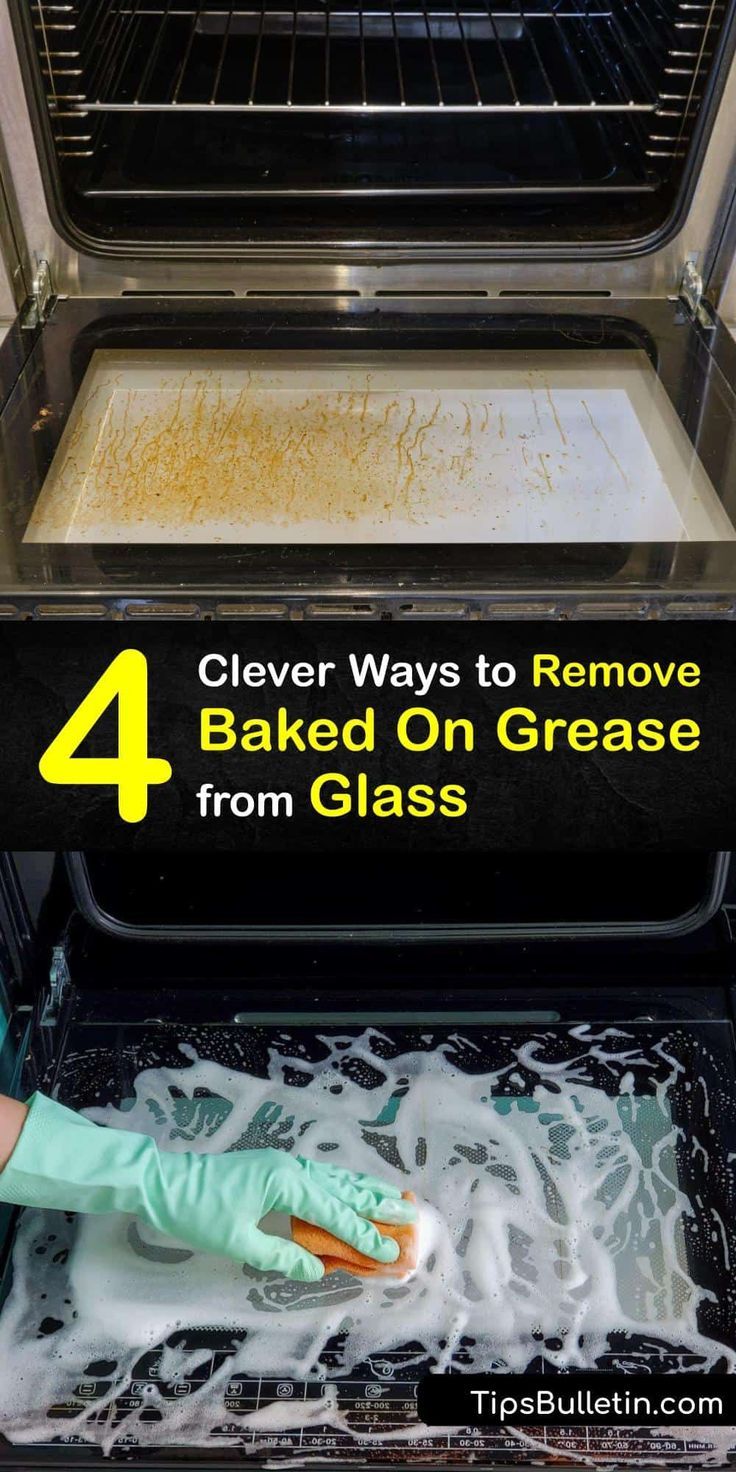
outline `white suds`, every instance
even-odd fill
[[[524,1371],[539,1354],[560,1368],[589,1369],[618,1342],[671,1343],[698,1358],[698,1368],[736,1368],[735,1354],[701,1332],[698,1315],[709,1295],[691,1276],[685,1235],[695,1211],[680,1183],[677,1164],[680,1137],[668,1107],[668,1082],[636,1095],[633,1069],[643,1072],[631,1040],[611,1031],[611,1052],[578,1028],[568,1062],[546,1054],[542,1037],[519,1045],[511,1083],[527,1083],[527,1096],[501,1096],[497,1075],[457,1067],[450,1045],[393,1055],[370,1028],[360,1036],[330,1030],[316,1062],[285,1050],[270,1048],[267,1078],[223,1067],[182,1046],[185,1067],[144,1070],[124,1106],[88,1110],[99,1124],[150,1133],[165,1149],[210,1151],[270,1144],[382,1176],[416,1192],[421,1204],[422,1240],[419,1268],[408,1281],[332,1276],[315,1285],[300,1284],[186,1250],[126,1216],[71,1218],[45,1211],[25,1211],[15,1248],[13,1288],[0,1317],[0,1378],[0,1431],[15,1443],[32,1443],[62,1433],[111,1450],[122,1438],[141,1445],[240,1446],[251,1432],[252,1450],[264,1450],[257,1434],[317,1424],[354,1437],[355,1429],[341,1407],[336,1382],[385,1355],[388,1375],[399,1362],[406,1377],[427,1367]],[[299,1389],[256,1409],[227,1414],[235,1383],[270,1378]],[[156,1369],[127,1416],[110,1412],[146,1350],[156,1350]],[[177,1395],[206,1359],[191,1330],[217,1330],[230,1349],[195,1388]],[[590,1081],[590,1058],[607,1067],[617,1064],[610,1095]],[[390,1438],[421,1437],[424,1429],[408,1411]],[[68,1418],[48,1423],[43,1407],[69,1405]],[[717,1218],[714,1251],[727,1251],[723,1222]],[[87,1403],[79,1386],[96,1385]]]

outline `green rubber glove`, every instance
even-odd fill
[[[324,1266],[316,1256],[292,1242],[260,1230],[259,1222],[270,1211],[288,1213],[323,1227],[372,1258],[387,1263],[397,1260],[400,1246],[392,1239],[383,1236],[367,1218],[390,1223],[413,1221],[417,1208],[401,1199],[400,1189],[375,1178],[272,1149],[212,1154],[162,1152],[148,1135],[101,1127],[37,1092],[12,1155],[0,1176],[0,1202],[88,1213],[127,1212],[198,1250],[229,1257],[260,1269],[279,1271],[298,1281],[316,1281],[324,1275]]]

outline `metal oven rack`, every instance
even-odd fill
[[[650,114],[648,140],[651,157],[676,157],[698,105],[700,80],[710,60],[712,33],[722,17],[724,0],[547,0],[360,0],[200,0],[81,0],[65,5],[36,0],[34,11],[51,112],[58,125],[113,113],[243,111],[437,112]],[[77,144],[86,136],[71,130]]]
[[[61,158],[86,159],[93,157],[100,121],[90,117],[86,110],[88,75],[87,60],[93,48],[104,35],[104,12],[95,0],[74,0],[67,4],[50,3],[46,0],[35,0],[31,8],[40,61],[58,154]]]

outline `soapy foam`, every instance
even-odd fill
[[[124,1215],[70,1219],[48,1212],[25,1212],[15,1250],[13,1290],[0,1318],[0,1361],[14,1370],[0,1377],[0,1429],[14,1442],[34,1442],[50,1434],[39,1407],[68,1401],[71,1417],[52,1428],[111,1449],[124,1432],[142,1444],[241,1445],[244,1430],[286,1430],[316,1422],[351,1432],[331,1381],[384,1354],[404,1367],[524,1370],[539,1353],[559,1368],[590,1369],[609,1351],[612,1335],[683,1347],[705,1368],[736,1368],[734,1354],[700,1332],[699,1312],[710,1295],[691,1276],[685,1233],[695,1214],[677,1176],[682,1134],[673,1123],[667,1098],[683,1067],[666,1049],[657,1056],[667,1064],[649,1094],[635,1095],[634,1078],[653,1066],[628,1034],[572,1029],[562,1057],[547,1035],[520,1042],[508,1066],[489,1073],[470,1034],[461,1040],[466,1052],[476,1047],[481,1073],[457,1066],[454,1036],[438,1049],[392,1053],[378,1032],[320,1035],[322,1056],[315,1062],[300,1056],[298,1085],[283,1033],[270,1053],[266,1078],[223,1067],[183,1045],[185,1067],[145,1069],[124,1106],[89,1109],[88,1115],[106,1126],[146,1131],[166,1149],[212,1151],[273,1145],[322,1159],[330,1157],[415,1190],[420,1201],[421,1237],[418,1270],[405,1282],[335,1275],[317,1284],[301,1284],[188,1250]],[[257,1408],[228,1431],[222,1403],[232,1380],[271,1376],[306,1384],[311,1395]],[[180,1384],[202,1366],[203,1349],[187,1346],[187,1328],[217,1329],[232,1350],[193,1394],[168,1398],[160,1388]],[[117,1401],[146,1349],[157,1350],[157,1373],[138,1406],[121,1424]],[[88,1407],[77,1393],[84,1378],[102,1381]],[[410,1415],[389,1437],[416,1436],[423,1428]],[[614,1075],[613,1095],[590,1081],[599,1068]],[[89,1373],[94,1365],[113,1366],[106,1376]]]

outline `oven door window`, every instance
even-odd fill
[[[478,319],[415,317],[268,317],[200,302],[166,313],[124,301],[96,303],[60,302],[9,398],[2,421],[0,476],[5,511],[2,567],[7,592],[34,587],[140,592],[167,586],[224,593],[265,584],[287,594],[294,585],[349,588],[359,576],[367,594],[431,584],[434,591],[509,588],[554,591],[568,587],[736,588],[736,397],[723,362],[717,363],[702,335],[673,303],[641,303],[565,316],[519,316],[503,309]]]
[[[112,351],[95,352],[25,535],[32,542],[359,543],[501,543],[734,540],[736,533],[643,349],[612,355],[582,349],[538,355],[534,365],[520,364],[514,352],[415,359],[394,355],[336,364],[322,356]]]
[[[70,1034],[60,1077],[61,1099],[103,1124],[153,1133],[164,1150],[276,1147],[390,1177],[420,1201],[419,1262],[408,1281],[355,1279],[340,1271],[306,1286],[191,1251],[122,1214],[80,1217],[27,1209],[15,1243],[11,1292],[0,1316],[0,1351],[16,1373],[0,1378],[0,1414],[7,1439],[28,1445],[74,1435],[107,1451],[192,1446],[206,1459],[234,1446],[278,1460],[315,1455],[345,1465],[392,1459],[426,1465],[428,1447],[436,1458],[490,1465],[531,1459],[528,1436],[489,1431],[468,1445],[464,1427],[429,1430],[416,1421],[416,1382],[427,1371],[553,1373],[567,1368],[648,1372],[732,1370],[736,1362],[731,1265],[734,1254],[734,1069],[729,1023],[542,1026],[391,1020],[276,1024],[254,1014],[242,1026],[130,1025],[88,1018]],[[636,1429],[617,1431],[616,1461],[683,1462],[688,1428]],[[559,1459],[563,1452],[611,1464],[604,1432],[531,1428],[533,1461]],[[282,1219],[270,1219],[268,1228],[288,1231]],[[714,1433],[701,1432],[705,1455]]]
[[[320,940],[344,940],[348,934],[377,939],[389,928],[402,939],[492,937],[516,932],[529,937],[549,934],[671,936],[697,930],[719,909],[729,868],[728,856],[700,853],[668,855],[628,854],[623,865],[619,854],[576,854],[468,855],[461,852],[402,855],[353,853],[349,867],[341,854],[321,853],[319,865],[300,864],[298,882],[285,884],[282,854],[184,856],[88,852],[67,857],[78,909],[92,926],[128,938],[210,942],[221,938],[275,941],[299,932]]]

